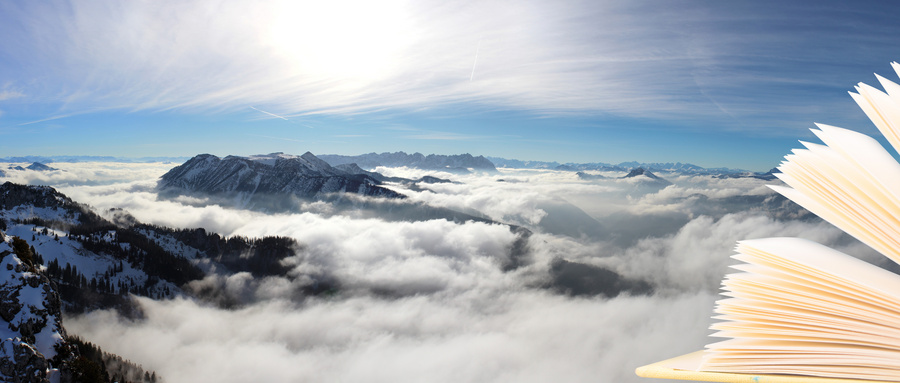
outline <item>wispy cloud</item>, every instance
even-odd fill
[[[471,72],[469,81],[471,82],[474,78],[475,70],[477,64],[478,52],[480,49],[481,42],[480,39],[476,48],[475,56],[473,60],[472,72]]]
[[[451,141],[474,140],[482,140],[489,137],[481,136],[467,135],[454,133],[450,132],[427,132],[427,133],[408,135],[402,137],[407,139],[424,140],[434,140]]]
[[[383,128],[386,130],[399,132],[403,132],[397,137],[405,139],[422,140],[456,141],[479,140],[485,140],[497,138],[495,136],[466,134],[447,131],[440,131],[404,126],[391,126]]]
[[[0,6],[0,53],[17,65],[0,68],[0,81],[14,84],[33,100],[56,101],[71,109],[107,108],[220,111],[255,105],[293,115],[348,114],[388,110],[419,110],[463,102],[490,109],[523,110],[538,114],[583,113],[669,120],[721,122],[720,128],[733,128],[737,118],[750,129],[809,123],[808,112],[825,113],[833,124],[846,119],[843,96],[805,97],[835,83],[830,69],[851,64],[848,60],[887,61],[878,52],[861,48],[896,45],[884,24],[848,29],[828,28],[829,23],[847,16],[840,8],[783,6],[795,10],[774,18],[764,5],[679,4],[523,0],[514,6],[500,1],[459,3],[386,1],[377,5],[349,0],[321,3],[274,0],[258,2],[161,1],[152,4],[106,0],[86,3],[58,0],[47,3],[5,3]],[[791,16],[801,14],[811,25],[811,36],[790,35]],[[862,8],[852,17],[865,17],[874,11]],[[855,40],[866,44],[840,44],[829,50],[830,45]],[[808,84],[783,86],[796,79]],[[254,108],[279,119],[286,117]]]
[[[3,101],[21,97],[25,96],[24,95],[24,94],[20,92],[12,90],[4,89],[5,90],[0,90],[0,101]]]
[[[258,137],[277,140],[285,141],[298,142],[307,142],[304,140],[297,139],[282,137],[278,137],[265,135],[251,134],[247,134],[250,136]]]

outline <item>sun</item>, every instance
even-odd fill
[[[320,79],[340,80],[349,86],[362,86],[387,77],[398,67],[404,53],[412,44],[416,35],[405,3],[400,1],[333,0],[329,1],[285,1],[276,3],[271,24],[266,27],[265,39],[275,50],[277,54],[288,60],[296,75]]]

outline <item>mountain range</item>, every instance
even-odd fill
[[[485,157],[499,168],[514,168],[560,170],[565,171],[584,171],[588,170],[603,171],[628,172],[636,168],[642,168],[648,171],[656,172],[698,175],[719,175],[756,173],[746,170],[721,167],[717,168],[705,168],[694,164],[677,162],[660,163],[658,162],[648,163],[632,161],[613,164],[599,162],[593,163],[565,163],[541,161],[527,161],[497,157]]]
[[[509,159],[498,157],[473,156],[469,154],[449,155],[411,153],[399,152],[370,153],[358,155],[348,155],[326,154],[317,157],[334,167],[346,164],[355,164],[364,169],[373,169],[379,166],[394,167],[407,167],[426,170],[436,170],[454,173],[467,173],[471,171],[492,172],[499,168],[544,169],[570,171],[585,171],[589,170],[626,172],[639,167],[654,172],[700,175],[733,175],[739,177],[766,177],[771,172],[755,172],[747,170],[721,167],[715,168],[705,168],[694,164],[677,162],[643,162],[631,161],[614,164],[601,162],[587,163],[563,163],[552,161],[536,161]],[[190,157],[142,157],[138,158],[103,156],[16,156],[0,158],[0,162],[17,163],[92,162],[146,163],[151,162],[184,163]]]
[[[653,192],[673,184],[671,182],[641,167],[638,167],[633,169],[627,174],[616,179],[629,181],[633,188],[640,189],[642,193]],[[581,171],[575,173],[580,179],[589,181],[598,180],[611,179],[611,177],[597,174],[591,174]]]
[[[58,169],[48,166],[39,162],[34,162],[26,167],[18,166],[14,166],[12,165],[8,166],[8,170],[21,171],[31,170],[36,171],[53,171]],[[4,175],[0,171],[0,176]]]
[[[379,166],[396,167],[408,167],[427,170],[437,170],[455,173],[467,173],[471,171],[486,171],[493,172],[497,170],[490,160],[482,156],[475,157],[468,153],[459,155],[441,155],[431,154],[426,156],[420,153],[408,154],[402,151],[391,153],[371,153],[354,156],[336,155],[321,155],[321,159],[334,166],[345,164],[354,163],[363,168],[373,169]]]

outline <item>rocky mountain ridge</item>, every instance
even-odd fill
[[[166,299],[190,294],[185,289],[190,282],[202,279],[212,270],[227,274],[247,272],[257,276],[283,275],[288,271],[279,263],[283,258],[295,255],[299,245],[291,239],[276,237],[252,238],[235,237],[228,238],[200,229],[174,229],[141,223],[122,210],[112,210],[107,213],[111,220],[102,217],[50,187],[17,185],[8,182],[0,185],[0,229],[8,235],[28,240],[31,251],[44,267],[44,273],[57,283],[64,309],[70,312],[80,312],[93,309],[114,308],[127,315],[140,315],[129,302],[128,295],[145,296],[156,299]]]
[[[116,223],[105,219],[50,187],[18,185],[8,182],[0,185],[0,381],[34,382],[65,381],[115,381],[156,382],[156,375],[79,339],[68,336],[62,324],[61,312],[75,313],[96,309],[113,308],[125,315],[139,318],[142,314],[129,296],[134,295],[160,299],[194,296],[204,299],[203,291],[195,291],[190,282],[204,278],[210,270],[227,275],[246,271],[255,276],[284,275],[288,272],[279,261],[294,254],[298,246],[293,240],[275,237],[257,239],[237,237],[227,238],[201,230],[176,230],[140,223],[121,211],[110,212]],[[307,289],[303,294],[313,294],[334,285],[304,275],[319,286],[319,290]],[[236,303],[210,297],[211,302],[228,306]]]
[[[577,172],[590,170],[601,171],[627,172],[635,168],[642,168],[651,172],[672,173],[694,175],[736,175],[754,173],[746,170],[721,167],[713,168],[706,168],[689,163],[671,162],[662,163],[658,162],[647,163],[643,162],[631,161],[614,164],[600,162],[590,163],[561,163],[553,161],[527,161],[497,157],[486,157],[499,168],[546,169]]]
[[[0,381],[45,383],[52,382],[103,382],[124,381],[152,383],[158,381],[155,372],[145,371],[140,367],[116,355],[107,353],[89,343],[68,335],[63,324],[62,305],[57,283],[50,276],[39,254],[22,238],[7,235],[0,230]]]
[[[370,197],[405,198],[402,194],[381,186],[383,182],[367,174],[355,174],[333,167],[309,152],[300,156],[286,155],[282,153],[246,157],[230,156],[222,158],[209,154],[201,154],[172,169],[161,177],[158,183],[159,190],[167,195],[202,194],[237,202],[238,207],[278,210],[294,201],[283,199],[286,194],[302,200],[327,199],[347,193]]]
[[[333,166],[354,163],[363,168],[373,169],[379,166],[396,167],[408,167],[427,170],[437,170],[455,173],[468,173],[471,169],[477,171],[496,171],[494,164],[483,156],[473,156],[469,153],[458,155],[441,155],[433,154],[425,155],[418,153],[408,154],[402,151],[391,153],[371,153],[354,156],[336,155],[322,155],[321,158]]]

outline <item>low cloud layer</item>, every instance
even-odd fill
[[[68,330],[158,372],[170,382],[205,380],[224,381],[507,381],[638,382],[632,370],[640,365],[698,349],[709,342],[707,329],[721,278],[733,262],[729,257],[737,240],[770,236],[801,236],[883,265],[884,258],[819,219],[796,215],[796,207],[774,205],[751,209],[747,205],[775,197],[760,180],[667,175],[674,184],[663,189],[638,190],[616,179],[585,181],[568,172],[505,169],[494,175],[436,174],[457,183],[420,185],[420,190],[393,185],[417,203],[483,214],[497,221],[531,228],[530,236],[499,223],[471,222],[458,224],[446,220],[388,221],[335,210],[324,202],[304,204],[300,213],[267,214],[206,204],[201,198],[159,199],[153,189],[158,168],[148,165],[140,170],[112,165],[100,170],[66,168],[66,172],[81,172],[87,177],[77,184],[63,173],[47,173],[41,181],[57,185],[73,199],[90,204],[101,212],[120,206],[144,222],[175,227],[201,227],[226,235],[292,237],[300,244],[297,255],[286,260],[291,270],[286,277],[255,278],[247,273],[213,275],[192,283],[188,290],[205,292],[204,300],[179,299],[168,301],[138,300],[147,318],[134,321],[105,310],[67,319]],[[570,295],[552,267],[563,260],[579,271],[578,278],[606,278],[613,274],[653,289],[618,295]],[[313,296],[302,293],[315,283],[335,283],[335,293]],[[390,175],[417,177],[425,173],[410,169],[381,169]],[[546,223],[553,217],[575,224],[567,231]],[[597,225],[593,236],[578,225]]]
[[[9,170],[10,167],[26,167],[30,165],[26,163],[0,163],[0,172],[4,173],[6,177],[0,177],[0,181],[8,181],[21,184],[44,185],[50,185],[55,187],[116,184],[138,181],[154,180],[175,166],[168,163],[125,163],[103,162],[67,163],[61,162],[49,164],[54,170],[44,171],[22,170]]]
[[[233,382],[256,381],[340,381],[407,382],[513,381],[622,382],[635,381],[633,366],[703,347],[713,296],[709,294],[683,295],[668,297],[624,297],[611,300],[575,299],[533,291],[512,291],[499,296],[475,291],[448,299],[420,296],[394,300],[382,300],[365,297],[316,301],[300,306],[281,301],[268,302],[229,312],[183,300],[156,302],[140,299],[148,318],[140,322],[127,322],[111,312],[97,312],[65,322],[73,332],[87,336],[106,349],[140,361],[172,382],[207,381]]]

